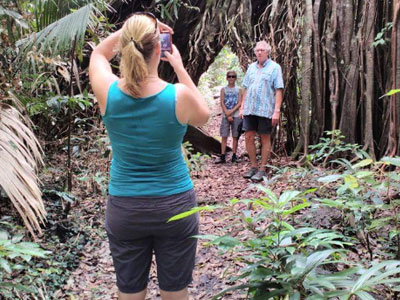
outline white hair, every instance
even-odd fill
[[[256,43],[256,49],[258,45],[259,46],[263,46],[263,48],[265,47],[267,53],[270,54],[272,48],[271,47],[269,43],[263,40]]]

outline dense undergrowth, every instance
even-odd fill
[[[314,152],[308,157],[304,165],[269,166],[274,169],[273,175],[258,186],[265,196],[251,199],[232,199],[230,204],[223,206],[223,216],[230,216],[222,235],[203,235],[198,238],[209,241],[205,244],[218,246],[222,254],[232,258],[232,265],[243,265],[239,272],[226,272],[225,277],[231,286],[212,299],[221,299],[236,290],[245,290],[249,299],[311,299],[397,299],[399,295],[400,269],[400,177],[397,170],[400,165],[400,158],[383,158],[379,161],[374,161],[357,145],[344,144],[340,132],[327,132],[328,138],[322,139],[320,144],[313,146]],[[198,208],[175,217],[177,219],[198,211],[212,209],[208,207]],[[343,157],[352,157],[351,161]],[[280,185],[280,190],[275,190]]]

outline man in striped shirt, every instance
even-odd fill
[[[243,99],[240,114],[243,118],[243,128],[246,132],[245,135],[246,147],[251,163],[251,168],[244,174],[244,178],[250,179],[254,181],[261,181],[266,174],[266,165],[270,156],[271,148],[271,134],[272,128],[278,124],[280,116],[280,111],[283,98],[283,89],[284,87],[281,67],[275,62],[269,58],[271,47],[266,41],[259,41],[254,50],[257,60],[249,66],[245,76],[243,84],[244,88]],[[255,136],[257,132],[261,138],[261,163],[259,167],[256,156]]]

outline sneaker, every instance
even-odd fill
[[[252,168],[248,170],[243,176],[244,178],[249,179],[256,174],[258,169],[256,168]]]
[[[239,160],[236,154],[234,153],[232,156],[232,161],[231,159],[232,163],[237,163],[241,162],[240,158]]]
[[[215,164],[221,164],[226,162],[225,155],[226,154],[222,154],[221,156],[216,159]]]
[[[256,172],[251,178],[252,181],[259,182],[263,180],[263,177],[266,177],[267,175],[265,171],[262,171],[260,170]]]

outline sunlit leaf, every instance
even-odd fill
[[[218,207],[216,206],[204,206],[200,207],[197,207],[193,208],[190,210],[179,214],[174,216],[169,219],[168,219],[167,223],[173,221],[179,220],[185,218],[194,214],[201,211],[211,211],[216,209]]]

